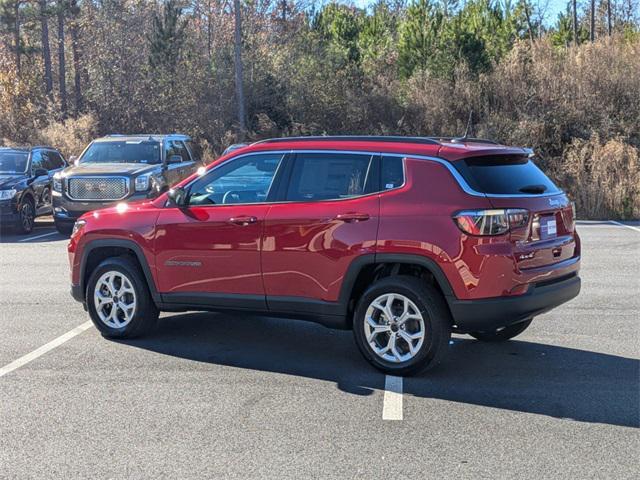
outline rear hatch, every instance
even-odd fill
[[[527,269],[548,266],[571,258],[579,254],[575,233],[574,207],[567,197],[527,155],[516,155],[511,154],[465,158],[452,163],[474,190],[486,194],[493,207],[499,209],[523,210],[522,214],[528,215],[528,221],[521,222],[521,226],[511,227],[509,236],[517,263],[520,269]]]

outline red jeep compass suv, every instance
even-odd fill
[[[451,333],[466,333],[485,341],[507,340],[523,332],[535,317],[575,297],[579,292],[580,239],[575,229],[573,204],[532,161],[530,151],[481,140],[390,137],[307,137],[267,140],[238,148],[153,201],[121,205],[83,215],[76,224],[68,248],[72,274],[72,295],[86,307],[97,328],[107,337],[129,338],[150,331],[162,311],[212,310],[262,314],[310,320],[332,327],[353,329],[355,340],[363,355],[377,368],[396,375],[411,374],[439,362],[447,350]]]

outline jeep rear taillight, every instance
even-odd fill
[[[529,221],[529,212],[524,209],[483,209],[481,210],[467,210],[459,212],[453,216],[453,218],[458,227],[465,233],[476,236],[492,236],[505,234],[511,230],[526,227]]]

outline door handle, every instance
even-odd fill
[[[243,226],[246,226],[257,222],[257,218],[254,216],[241,216],[237,217],[231,217],[228,222],[235,224]]]
[[[365,213],[357,213],[351,212],[353,213],[347,213],[336,215],[335,219],[349,223],[363,221],[370,219],[370,215]]]

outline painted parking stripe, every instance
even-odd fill
[[[403,420],[403,378],[389,375],[385,376],[385,390],[383,404],[383,412],[382,416],[383,420]]]
[[[0,368],[0,377],[1,377],[23,366],[52,350],[90,328],[92,325],[92,321],[87,321],[68,332],[60,336],[55,339],[5,366]]]
[[[24,242],[28,241],[42,238],[53,235],[59,234],[59,232],[55,231],[57,232],[52,232],[40,235],[34,237],[30,237],[19,240],[19,242]]]
[[[624,227],[640,232],[640,228],[612,220],[609,221],[609,222],[616,225]]]

